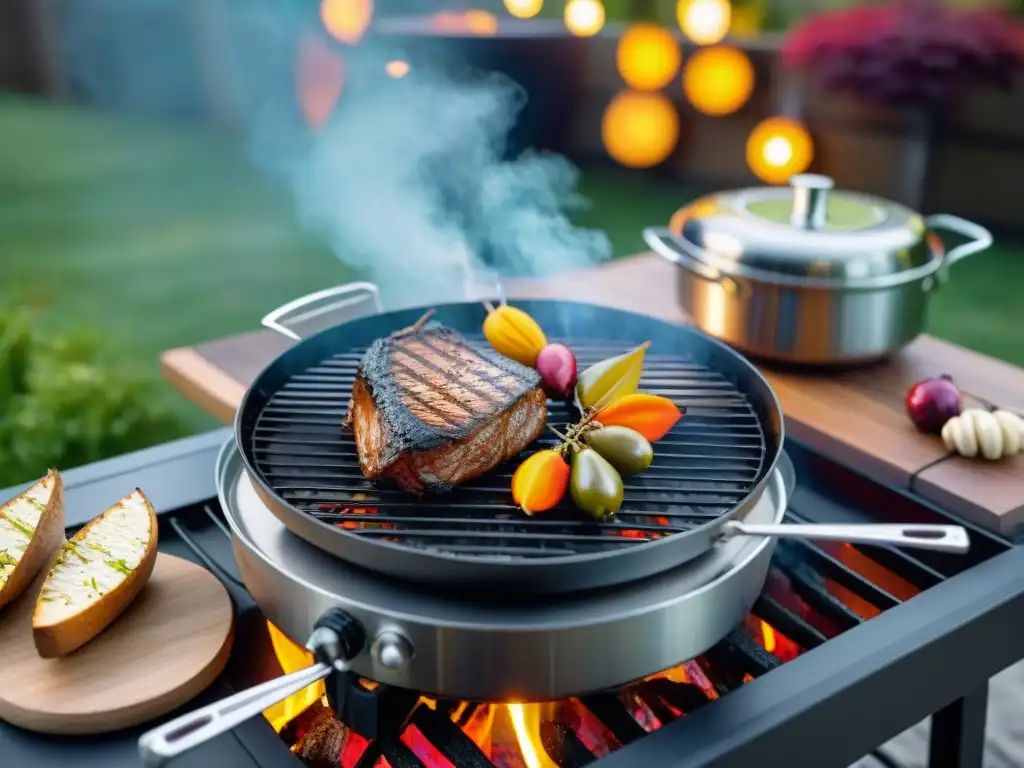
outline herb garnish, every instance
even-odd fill
[[[123,558],[118,560],[104,560],[104,563],[110,567],[125,574],[130,574],[132,570]]]
[[[76,543],[72,542],[67,542],[64,546],[66,552],[73,554],[80,559],[82,563],[87,564],[91,562],[90,560],[83,555],[77,550]]]
[[[4,550],[0,550],[0,566],[4,566],[8,565],[12,566],[16,566],[18,562],[14,557],[10,555],[7,549],[2,549]]]
[[[5,513],[4,518],[9,521],[12,526],[24,535],[30,539],[34,536],[34,529],[18,518]]]

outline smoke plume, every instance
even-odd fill
[[[316,22],[315,2],[204,0],[192,4],[168,0],[81,0],[63,4],[62,51],[79,89],[90,101],[161,112],[187,112],[191,97],[201,100],[200,87],[186,75],[198,52],[226,84],[236,122],[242,124],[254,161],[291,190],[300,222],[328,243],[339,259],[379,284],[392,306],[462,299],[475,276],[488,269],[504,274],[543,275],[588,265],[609,256],[610,245],[603,233],[575,227],[567,213],[584,202],[575,193],[578,171],[565,157],[529,152],[509,157],[508,138],[527,95],[500,73],[457,72],[421,54],[411,59],[412,69],[401,80],[387,77],[384,64],[396,54],[391,45],[368,37],[354,49],[339,48],[344,71],[340,97],[325,124],[313,131],[300,117],[296,66],[304,40],[326,46],[328,39]],[[207,15],[200,42],[174,42],[173,25],[111,25],[111,14],[139,14],[142,9],[168,14],[189,6],[216,7],[213,24]]]

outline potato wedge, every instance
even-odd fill
[[[0,608],[13,600],[31,585],[41,571],[51,560],[55,552],[64,541],[65,515],[62,478],[56,470],[50,470],[47,475],[22,493],[0,507]]]
[[[41,658],[53,658],[66,655],[88,642],[110,625],[138,594],[150,578],[157,557],[158,523],[152,505],[140,490],[136,490],[89,523],[62,547],[53,562],[35,606],[32,623],[34,643]]]

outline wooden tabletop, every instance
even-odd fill
[[[939,439],[916,432],[906,416],[903,403],[907,389],[918,380],[949,373],[964,392],[1024,413],[1024,370],[924,334],[888,363],[854,371],[816,375],[780,371],[760,366],[782,402],[788,433],[825,455],[844,462],[877,479],[910,490],[996,532],[1009,536],[1024,520],[1024,455],[996,463],[965,459],[948,453]],[[231,421],[251,380],[293,342],[270,331],[257,331],[167,352],[161,357],[164,376],[188,398],[225,422]],[[521,281],[508,287],[513,298],[575,298],[685,324],[688,320],[676,303],[674,266],[650,254],[641,254],[586,271],[566,274],[544,281]]]

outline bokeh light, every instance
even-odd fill
[[[605,19],[605,10],[603,4],[600,0],[568,0],[564,10],[564,21],[567,28],[574,35],[584,37],[596,35],[604,25]]]
[[[806,127],[799,121],[783,116],[776,116],[764,120],[756,125],[748,139],[746,149],[747,162],[750,169],[760,180],[770,184],[782,184],[787,182],[792,175],[806,171],[813,159],[814,150],[813,141]]]
[[[543,9],[543,0],[504,0],[505,7],[509,14],[516,18],[525,19],[531,18],[537,15]]]
[[[729,0],[678,0],[676,10],[678,24],[686,36],[699,45],[710,45],[720,42],[729,31],[732,10]]]
[[[628,86],[634,89],[649,91],[659,90],[669,84],[675,77],[682,62],[681,48],[677,39],[669,30],[653,24],[641,23],[630,27],[621,35],[617,49],[617,65],[619,73]]]
[[[755,81],[754,67],[744,51],[725,46],[713,46],[697,50],[687,61],[683,75],[683,90],[693,107],[706,115],[721,116],[735,112],[747,102],[753,92]]]
[[[320,11],[321,20],[328,33],[338,40],[349,45],[353,45],[359,42],[369,25],[373,15],[374,5],[373,0],[322,0]]]
[[[616,95],[609,104],[602,118],[601,131],[603,145],[610,156],[622,165],[632,168],[649,168],[664,162],[672,153],[678,144],[680,129],[680,121],[678,113],[671,100],[662,93],[626,90]]]
[[[497,16],[487,11],[475,9],[465,11],[458,12],[448,11],[440,11],[430,17],[430,23],[433,28],[440,31],[485,36],[496,35],[499,24]]]
[[[405,77],[408,73],[410,69],[408,62],[398,59],[386,62],[385,71],[390,77],[397,79]]]
[[[335,108],[343,88],[345,74],[343,61],[339,53],[320,37],[308,35],[300,39],[296,68],[296,78],[299,105],[307,124],[314,130],[320,130],[326,125]]]

